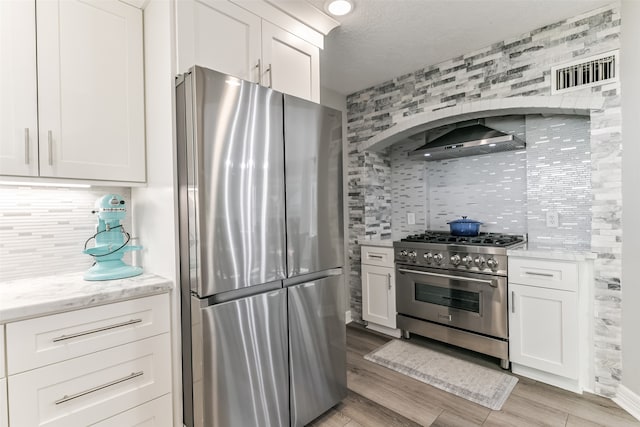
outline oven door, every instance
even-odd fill
[[[504,339],[508,339],[507,316],[507,281],[506,277],[434,269],[412,266],[396,265],[396,296],[397,312],[404,315]]]

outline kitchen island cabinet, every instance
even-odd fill
[[[319,67],[319,48],[311,42],[296,35],[229,1],[213,0],[184,0],[177,3],[178,67],[180,72],[186,72],[192,65],[198,65],[272,88],[278,91],[319,103],[320,94]]]
[[[518,257],[510,253],[508,271],[510,300],[509,305],[509,354],[513,372],[525,376],[572,391],[580,393],[585,389],[590,389],[590,350],[588,333],[591,315],[587,303],[592,274],[592,267],[590,259],[580,256],[569,259],[530,257],[526,256],[526,251],[516,250]]]
[[[0,8],[2,55],[16,60],[2,61],[2,81],[0,88],[0,103],[3,120],[0,147],[0,175],[31,176],[129,182],[145,182],[145,162],[142,11],[124,3],[114,0],[89,3],[77,0],[38,1],[2,2]]]
[[[400,337],[400,330],[396,328],[396,293],[393,248],[389,245],[369,245],[363,244],[361,248],[362,290],[362,298],[363,304],[362,317],[367,323],[367,328],[396,337]]]
[[[79,274],[67,274],[53,277],[5,282],[0,287],[0,326],[6,334],[6,389],[8,397],[9,426],[62,426],[75,425],[132,426],[147,422],[162,426],[172,425],[171,391],[172,387],[169,312],[169,295],[172,285],[165,279],[147,273],[133,278],[101,282],[84,282]],[[30,291],[34,293],[32,299],[26,297]]]

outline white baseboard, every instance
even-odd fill
[[[351,315],[351,311],[349,310],[347,310],[345,314],[345,323],[348,324],[352,322],[353,320]]]
[[[634,417],[640,421],[640,396],[636,394],[623,385],[619,385],[617,391],[617,395],[612,400]]]
[[[399,329],[395,329],[384,326],[369,322],[368,324],[367,322],[366,328],[387,335],[397,338],[400,338],[401,334],[401,332]]]

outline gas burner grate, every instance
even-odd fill
[[[436,243],[466,245],[489,246],[508,246],[519,243],[524,242],[524,237],[519,235],[510,235],[498,233],[481,233],[477,236],[470,237],[464,236],[454,236],[447,232],[427,231],[424,233],[411,235],[401,240],[405,242]]]

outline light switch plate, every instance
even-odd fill
[[[407,221],[408,225],[414,225],[416,222],[415,213],[411,212],[408,212],[407,215]]]
[[[546,226],[552,228],[557,228],[559,225],[559,219],[558,212],[556,211],[548,211],[546,214]]]

